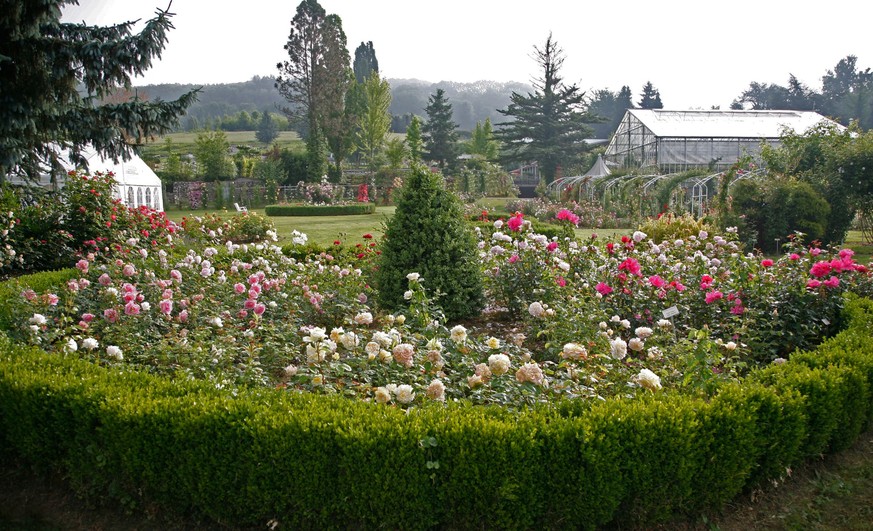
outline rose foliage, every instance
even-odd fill
[[[663,392],[709,393],[722,382],[740,378],[752,367],[776,362],[836,331],[844,291],[870,292],[868,268],[854,261],[850,250],[819,249],[794,238],[787,253],[774,259],[743,253],[730,232],[722,236],[701,233],[682,239],[655,242],[639,231],[615,241],[552,239],[534,233],[524,221],[513,230],[506,226],[480,238],[478,251],[492,322],[505,324],[501,332],[477,322],[447,322],[431,296],[428,277],[416,271],[407,272],[403,307],[389,314],[378,307],[370,281],[377,252],[331,254],[327,252],[292,258],[270,243],[239,244],[232,241],[182,250],[141,235],[80,258],[75,277],[60,288],[39,293],[25,289],[10,308],[17,338],[63,356],[79,356],[99,364],[144,370],[179,378],[205,379],[220,387],[240,385],[280,387],[292,392],[330,393],[400,407],[455,400],[520,407],[561,398],[593,399]]]

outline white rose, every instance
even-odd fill
[[[564,344],[561,355],[566,359],[570,359],[577,360],[585,358],[587,355],[587,351],[584,346],[577,343],[571,343]]]
[[[611,356],[616,359],[620,360],[625,358],[627,354],[627,343],[620,338],[610,341]]]
[[[388,403],[391,399],[391,395],[389,391],[386,387],[378,387],[375,392],[375,400],[377,403],[384,404]]]
[[[359,325],[370,325],[373,321],[373,315],[369,312],[362,312],[357,314],[354,318],[355,323]]]
[[[421,278],[420,277],[419,273],[413,272],[414,273],[409,273],[406,278],[410,281],[417,281]]]
[[[493,374],[498,376],[506,373],[509,371],[511,364],[509,357],[504,354],[495,354],[488,357],[488,367]]]
[[[639,327],[635,329],[635,335],[641,339],[645,339],[649,337],[653,334],[653,330],[648,327]]]
[[[405,384],[397,386],[394,392],[396,398],[399,403],[406,404],[410,403],[414,400],[415,396],[412,386]]]
[[[648,369],[642,369],[638,375],[633,379],[642,387],[654,391],[662,388],[660,378],[654,373]]]
[[[82,342],[82,348],[89,350],[93,350],[99,347],[99,343],[96,339],[92,338],[85,338]]]
[[[531,316],[536,317],[540,317],[545,314],[545,309],[543,305],[539,301],[535,301],[529,305],[528,311]]]
[[[123,354],[121,349],[117,346],[111,345],[106,348],[106,352],[107,356],[115,358],[119,360],[119,361],[123,360]]]
[[[467,332],[466,328],[461,325],[457,325],[451,329],[450,333],[450,337],[454,342],[459,343],[464,342],[467,338]]]

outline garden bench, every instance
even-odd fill
[[[248,211],[246,206],[241,206],[237,203],[234,203],[234,205],[236,209],[237,212],[242,212],[247,213]]]

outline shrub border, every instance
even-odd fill
[[[269,205],[265,207],[265,215],[274,217],[285,216],[329,216],[352,215],[365,215],[375,213],[376,209],[375,203],[367,202],[369,203],[358,203],[338,205]]]
[[[849,446],[873,419],[873,351],[869,331],[873,325],[873,301],[850,296],[845,308],[846,329],[814,350],[752,374],[743,384],[726,384],[711,400],[666,393],[635,399],[580,404],[576,401],[512,413],[501,408],[452,404],[403,410],[336,397],[305,395],[267,389],[240,391],[217,389],[205,382],[171,381],[141,372],[112,370],[17,344],[0,334],[0,450],[22,457],[40,469],[64,471],[82,491],[164,508],[235,526],[261,524],[273,518],[290,527],[498,528],[565,527],[591,530],[608,523],[651,524],[721,506],[739,493],[776,477],[805,459]]]

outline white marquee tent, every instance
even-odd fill
[[[106,159],[91,149],[83,153],[87,160],[88,166],[87,170],[92,173],[99,172],[107,173],[112,172],[117,183],[114,192],[115,197],[121,199],[126,206],[134,208],[144,205],[159,211],[164,211],[161,181],[152,169],[138,156],[134,154],[130,160],[125,161],[120,159],[118,163],[113,162],[111,158]],[[64,163],[68,170],[74,169],[70,163]]]
[[[91,174],[99,172],[105,173],[112,172],[116,182],[113,192],[114,197],[121,200],[125,206],[132,208],[146,206],[159,211],[164,211],[161,180],[147,164],[138,156],[134,154],[130,160],[120,160],[117,164],[110,158],[104,158],[93,149],[87,148],[82,153],[87,162],[87,168],[79,168],[68,160],[66,153],[59,157],[59,161],[66,172],[79,169],[87,170]],[[17,176],[9,176],[8,181],[13,184],[37,184],[44,188],[52,188],[56,185],[52,181],[50,174],[46,173],[40,177],[39,183],[27,183]],[[57,186],[63,187],[66,174],[56,176],[55,182]]]

